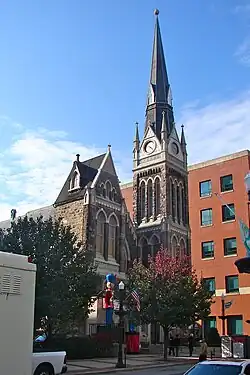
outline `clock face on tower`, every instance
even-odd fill
[[[153,152],[154,152],[156,146],[154,141],[148,141],[146,144],[144,149],[146,153],[151,154]]]
[[[176,156],[178,154],[179,150],[178,145],[176,143],[172,143],[172,151]]]

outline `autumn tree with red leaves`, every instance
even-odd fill
[[[202,280],[198,280],[197,276],[192,268],[190,258],[186,256],[178,257],[177,258],[170,256],[168,250],[160,250],[154,258],[149,258],[149,264],[147,268],[139,261],[135,261],[129,272],[129,289],[136,289],[140,296],[141,304],[140,318],[143,323],[154,323],[158,322],[164,329],[164,358],[167,358],[167,346],[169,330],[173,326],[182,326],[189,325],[199,320],[207,317],[210,313],[210,308],[212,301],[212,295]]]

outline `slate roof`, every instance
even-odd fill
[[[91,185],[97,173],[106,154],[105,153],[95,157],[82,162],[78,161],[74,162],[70,173],[64,185],[55,202],[55,206],[67,202],[71,202],[83,198],[87,187]],[[69,191],[69,184],[74,172],[77,167],[80,173],[80,189],[73,191]]]

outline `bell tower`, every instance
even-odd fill
[[[136,227],[138,239],[138,253],[146,265],[149,254],[154,255],[161,245],[168,249],[174,257],[180,254],[189,253],[188,185],[187,158],[187,152],[183,125],[180,139],[177,132],[174,120],[172,93],[167,72],[161,34],[158,16],[160,11],[155,10],[155,23],[152,58],[146,108],[144,132],[140,140],[138,123],[136,127],[133,152],[133,219]]]

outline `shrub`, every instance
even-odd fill
[[[208,346],[213,347],[219,347],[221,344],[221,339],[217,329],[215,328],[210,328],[207,333],[206,338],[206,339]]]
[[[105,335],[96,334],[94,337],[88,336],[73,337],[67,338],[64,336],[56,336],[46,341],[42,344],[43,350],[47,350],[49,351],[56,350],[54,351],[62,350],[66,351],[68,359],[87,359],[99,357],[112,357],[114,352],[113,348],[113,344],[112,340]]]

